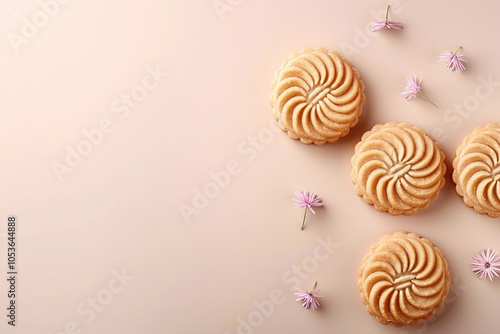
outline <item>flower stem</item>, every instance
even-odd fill
[[[461,46],[454,52],[455,56],[462,48],[462,46]]]
[[[317,286],[317,281],[315,281],[314,285],[311,291],[315,291]]]
[[[303,220],[301,228],[302,231],[304,228],[305,222],[307,211],[307,207],[305,207],[305,211],[304,213]]]
[[[420,91],[418,95],[415,96],[431,104],[437,108],[439,107],[434,103],[426,96],[422,93]]]
[[[385,20],[386,22],[388,19],[388,15],[390,7],[390,5],[388,5],[387,8]]]

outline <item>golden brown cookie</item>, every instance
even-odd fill
[[[438,309],[442,306],[449,291],[450,277],[447,262],[441,251],[428,240],[413,233],[400,232],[389,235],[384,235],[379,241],[372,244],[369,251],[363,258],[359,273],[358,286],[362,301],[366,306],[367,311],[383,324],[390,324],[397,327],[408,325],[412,326],[416,325],[422,320],[431,318]]]
[[[350,129],[358,123],[358,119],[362,112],[362,106],[365,100],[364,89],[364,84],[359,78],[359,73],[350,63],[335,52],[320,48],[315,49],[307,48],[299,52],[294,52],[282,64],[281,68],[276,72],[272,87],[270,102],[273,109],[273,116],[278,122],[281,129],[294,139],[298,139],[303,143],[321,145],[327,142],[332,143],[349,133]]]
[[[453,179],[456,184],[456,192],[462,197],[465,204],[481,214],[486,214],[492,218],[500,217],[500,125],[496,123],[491,123],[485,126],[477,127],[472,133],[465,137],[462,143],[456,150],[456,156],[453,162]]]
[[[444,162],[445,157],[438,143],[434,142],[421,128],[405,123],[398,123],[391,122],[381,125],[377,125],[363,135],[361,141],[356,145],[354,155],[351,160],[352,171],[351,178],[355,186],[356,194],[362,197],[367,204],[373,205],[379,211],[385,211],[392,215],[412,215],[419,210],[426,208],[432,200],[437,199],[440,189],[445,185],[445,178],[446,166]]]

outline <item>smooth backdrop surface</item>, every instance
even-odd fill
[[[369,32],[369,22],[383,19],[388,1],[210,0],[197,1],[123,0],[109,1],[1,0],[0,7],[0,261],[5,275],[7,216],[16,215],[19,222],[17,328],[6,325],[7,281],[0,279],[1,333],[215,333],[446,333],[497,332],[497,311],[500,306],[500,281],[481,281],[474,276],[469,265],[475,252],[483,248],[500,248],[500,220],[478,215],[456,195],[450,175],[454,153],[462,138],[477,126],[500,120],[499,1],[392,1],[390,19],[404,23],[404,31]],[[317,147],[304,145],[275,130],[269,105],[270,85],[274,72],[292,51],[320,46],[339,51],[360,71],[367,99],[359,125],[338,143]],[[356,196],[350,178],[350,157],[362,134],[377,123],[406,121],[423,128],[443,146],[448,167],[447,182],[438,199],[426,210],[410,217],[381,214]],[[441,248],[448,262],[453,281],[447,303],[437,317],[414,328],[395,328],[381,325],[363,309],[356,283],[362,256],[381,235],[399,230],[419,233]],[[322,195],[325,205],[307,219],[306,230],[299,230],[303,212],[291,205],[294,190],[309,190]],[[316,280],[324,296],[319,311],[303,310],[293,296],[294,288],[310,289]],[[421,100],[405,101],[401,96],[408,75],[423,76],[424,93],[439,106],[439,110]],[[467,70],[459,75],[437,60],[442,51],[453,51],[461,45],[468,60]]]

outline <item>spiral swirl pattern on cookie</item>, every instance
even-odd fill
[[[465,137],[462,144],[456,151],[456,157],[453,163],[454,170],[453,175],[453,179],[456,184],[456,191],[463,199],[465,204],[481,214],[486,214],[492,218],[500,217],[500,125],[496,123],[491,123],[483,127],[476,128],[473,133]]]
[[[337,141],[341,137],[347,135],[351,128],[357,124],[365,98],[363,82],[359,78],[359,73],[350,63],[335,52],[321,48],[313,49],[307,48],[299,52],[293,52],[288,59],[284,61],[280,69],[276,72],[272,87],[270,102],[273,109],[273,116],[278,122],[281,129],[287,132],[292,139],[299,139],[302,143],[320,145]]]
[[[367,311],[383,324],[390,324],[397,327],[408,325],[412,326],[418,324],[421,320],[430,318],[443,305],[449,290],[450,278],[447,262],[438,248],[433,246],[429,240],[412,233],[398,232],[391,235],[386,235],[372,245],[368,254],[364,256],[359,272],[358,286],[362,301],[366,306]]]
[[[355,148],[355,153],[351,160],[352,169],[351,178],[355,186],[356,193],[363,198],[366,203],[373,205],[379,211],[385,211],[392,215],[411,215],[429,205],[430,201],[438,197],[439,192],[445,182],[444,175],[446,171],[445,158],[438,144],[428,137],[422,129],[405,123],[395,123],[391,122],[383,125],[376,125],[372,130],[365,133]]]

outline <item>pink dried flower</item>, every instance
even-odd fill
[[[305,191],[297,191],[299,192],[294,192],[294,197],[295,205],[299,207],[305,207],[305,209],[301,230],[305,229],[304,228],[305,221],[307,212],[307,208],[309,208],[314,215],[315,211],[311,208],[314,207],[318,207],[323,206],[322,198],[320,197],[316,194],[311,192]]]
[[[318,308],[320,304],[317,299],[324,296],[315,296],[315,294],[319,292],[321,289],[316,289],[317,285],[316,281],[314,285],[310,292],[305,292],[297,288],[296,289],[300,292],[294,294],[299,297],[296,301],[301,301],[302,303],[302,307],[308,309],[310,308],[314,310]]]
[[[500,257],[496,257],[497,251],[488,249],[484,251],[484,249],[479,252],[477,252],[471,264],[473,273],[474,272],[480,279],[488,277],[492,281],[494,277],[493,276],[499,277],[500,269]]]
[[[390,7],[388,4],[386,14],[385,21],[375,22],[371,22],[371,31],[377,31],[383,29],[394,29],[400,31],[403,29],[403,25],[401,23],[397,22],[388,21],[388,15]]]
[[[412,98],[416,97],[417,93],[421,90],[421,84],[422,78],[417,82],[416,76],[412,77],[411,76],[407,78],[407,84],[406,89],[402,94],[402,95],[406,100],[410,100]]]
[[[422,88],[421,86],[422,78],[419,79],[418,82],[416,76],[411,77],[411,76],[407,78],[407,83],[405,91],[400,94],[408,101],[416,97],[420,98],[428,102],[437,108],[439,107],[435,104],[421,92]]]
[[[456,54],[462,49],[461,45],[454,53],[450,52],[444,52],[440,55],[439,60],[440,61],[444,61],[447,63],[447,67],[451,69],[451,71],[455,70],[458,74],[459,73],[466,69],[463,63],[464,63],[468,62],[462,54],[460,55]]]

